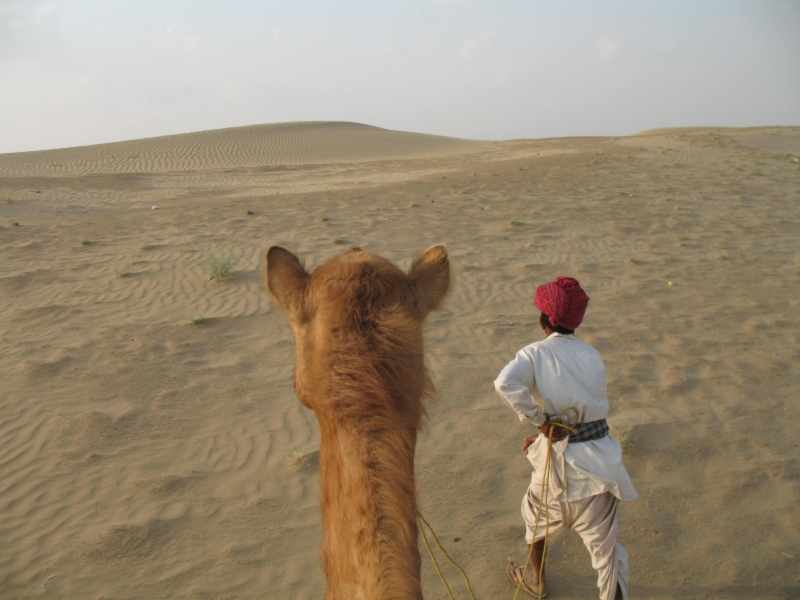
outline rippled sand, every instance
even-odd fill
[[[491,382],[518,348],[541,337],[530,298],[536,285],[563,273],[577,277],[593,299],[578,336],[598,347],[608,366],[612,425],[630,444],[627,463],[641,499],[623,506],[621,540],[630,553],[632,596],[644,598],[792,598],[800,594],[800,430],[800,322],[800,128],[654,130],[630,137],[478,142],[390,131],[351,123],[302,123],[245,127],[62,150],[0,155],[0,378],[0,598],[322,598],[325,584],[319,564],[317,425],[292,394],[293,346],[287,324],[261,289],[262,253],[276,243],[300,254],[312,268],[354,244],[408,267],[413,253],[440,242],[449,248],[455,281],[445,307],[427,323],[428,361],[439,389],[418,447],[418,489],[422,511],[469,574],[480,599],[514,597],[503,570],[508,556],[521,557],[525,546],[519,506],[530,472],[519,443],[528,432],[494,394]],[[570,532],[553,536],[548,571],[553,598],[596,597],[589,556]],[[236,276],[226,282],[209,281],[205,262],[211,254],[231,257]],[[447,597],[426,555],[422,556],[425,598]]]

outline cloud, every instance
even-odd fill
[[[194,52],[200,49],[204,46],[205,42],[205,38],[201,36],[186,36],[182,42],[183,46],[190,52]]]
[[[469,60],[486,54],[493,48],[497,36],[496,31],[492,30],[480,35],[469,39],[464,42],[460,48],[459,55],[462,60]]]
[[[240,102],[246,98],[245,92],[241,84],[238,81],[228,80],[221,90],[221,100],[228,102]]]
[[[623,39],[616,36],[604,36],[598,40],[598,47],[599,55],[601,60],[608,60],[613,58],[618,55],[622,47]]]
[[[39,7],[35,8],[33,13],[35,21],[40,24],[46,24],[50,22],[55,13],[56,9],[55,4],[50,3]]]
[[[13,15],[21,10],[21,5],[17,3],[15,4],[10,4],[0,5],[0,19],[1,19],[7,16]]]
[[[53,96],[53,100],[56,105],[79,104],[84,104],[95,99],[98,91],[96,83],[93,77],[89,73],[81,75],[77,80],[68,83],[57,88]]]
[[[150,36],[149,41],[155,44],[178,47],[190,53],[198,52],[206,43],[206,39],[201,36],[183,35],[180,31],[180,26],[176,25],[168,25]]]

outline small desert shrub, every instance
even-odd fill
[[[255,213],[251,210],[246,210],[245,213],[245,215],[250,216],[254,215]]]
[[[302,446],[292,450],[289,454],[286,455],[286,466],[288,470],[296,472],[303,471],[310,469],[318,463],[319,451],[312,451]]]
[[[510,220],[510,225],[515,226],[522,226],[524,222],[513,220],[511,222]]]
[[[319,222],[325,222],[329,221],[329,218],[327,216],[323,215],[319,217]]]
[[[344,241],[342,238],[338,237],[337,237],[333,239],[333,243],[337,245],[344,243]]]
[[[206,320],[206,319],[200,316],[195,316],[190,320],[189,324],[194,326],[198,326],[204,324]]]
[[[233,277],[233,261],[231,253],[229,251],[227,254],[221,253],[217,254],[211,253],[206,261],[206,265],[208,273],[208,280],[212,280],[221,281],[229,279]]]
[[[635,451],[639,440],[639,436],[633,434],[632,430],[628,429],[619,429],[611,428],[610,434],[615,438],[616,438],[620,445],[624,455],[629,456]]]

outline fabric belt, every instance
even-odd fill
[[[570,433],[569,438],[569,443],[584,442],[603,438],[609,434],[609,427],[605,418],[599,420],[583,423],[579,423],[573,426],[577,431],[577,433]]]

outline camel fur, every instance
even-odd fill
[[[415,259],[407,275],[386,259],[355,248],[331,260],[309,274],[296,256],[281,247],[269,248],[266,258],[266,285],[276,305],[286,314],[294,337],[296,352],[294,387],[300,401],[315,412],[320,428],[321,513],[323,526],[322,563],[327,578],[327,600],[420,600],[421,593],[414,463],[416,438],[424,413],[423,398],[433,388],[423,361],[423,321],[440,304],[449,287],[449,260],[444,246],[434,246]]]

